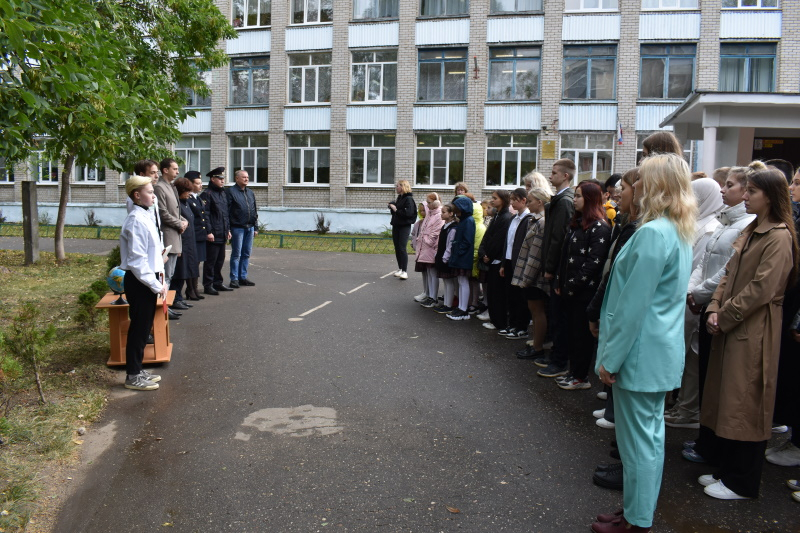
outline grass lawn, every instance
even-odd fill
[[[104,406],[107,392],[111,383],[105,365],[109,350],[106,315],[98,315],[95,326],[78,324],[74,318],[78,311],[77,295],[88,290],[91,283],[104,277],[106,258],[91,255],[69,254],[65,264],[56,265],[53,253],[42,253],[40,263],[25,268],[23,251],[0,250],[0,331],[6,331],[23,301],[32,301],[40,311],[42,325],[53,324],[57,330],[54,339],[45,350],[46,364],[43,369],[42,380],[47,403],[41,406],[32,373],[27,370],[19,377],[12,379],[12,373],[0,371],[0,437],[4,442],[0,448],[0,531],[21,531],[41,505],[41,496],[46,488],[44,473],[75,461],[82,440],[77,430],[95,420]],[[0,358],[8,355],[0,351]]]

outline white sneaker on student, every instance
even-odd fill
[[[605,412],[605,408],[601,409],[600,409],[593,411],[593,416],[598,419],[604,418]]]
[[[423,301],[428,298],[428,297],[427,293],[424,292],[414,297],[414,301],[418,302],[418,303]]]
[[[406,280],[408,279],[408,275],[406,271],[401,271],[400,275],[397,277],[402,280]]]

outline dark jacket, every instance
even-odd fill
[[[487,228],[478,251],[478,260],[483,261],[483,256],[488,256],[491,262],[495,260],[503,260],[504,256],[505,240],[510,223],[514,216],[510,211],[505,207],[496,214]]]
[[[187,220],[188,224],[186,230],[181,234],[182,246],[182,252],[177,261],[175,271],[173,278],[177,280],[184,279],[190,279],[199,277],[199,272],[196,251],[196,247],[194,225],[194,216],[187,200],[179,200],[180,215]]]
[[[206,211],[208,219],[207,227],[214,236],[214,243],[225,244],[230,227],[227,203],[227,197],[224,188],[209,183],[208,188],[201,194],[201,198],[206,201]]]
[[[505,260],[506,250],[504,249],[503,256],[503,266],[507,273],[512,274],[518,258],[519,258],[520,250],[525,239],[527,232],[528,226],[532,218],[532,213],[528,212],[522,217],[518,226],[517,226],[512,244],[511,260]],[[504,243],[507,248],[507,238]]]
[[[453,221],[453,223],[446,227],[443,226],[442,230],[440,231],[436,255],[434,261],[435,267],[438,273],[449,273],[451,269],[448,265],[443,262],[443,258],[446,248],[448,235],[452,232],[456,231],[458,224],[457,222]]]
[[[448,264],[452,268],[457,269],[472,270],[474,251],[475,227],[475,221],[472,215],[473,207],[473,203],[469,198],[463,197],[459,197],[455,199],[455,206],[459,209],[461,213],[452,245],[450,258]]]
[[[545,226],[543,238],[542,258],[544,265],[544,273],[555,275],[558,271],[561,257],[562,245],[574,212],[574,192],[570,187],[563,192],[553,197],[545,206]]]
[[[242,228],[256,227],[258,216],[255,196],[252,190],[246,187],[243,190],[236,184],[226,189],[227,206],[230,224],[231,227]]]
[[[391,213],[391,220],[390,224],[393,226],[410,226],[416,221],[418,212],[411,192],[399,195],[395,201],[390,203],[390,205],[395,205],[397,209]]]
[[[618,223],[613,227],[611,240],[613,249],[610,249],[610,267],[608,271],[604,276],[595,294],[587,307],[587,311],[588,319],[593,322],[598,322],[600,318],[602,304],[605,294],[606,288],[614,262],[619,253],[638,227],[639,219],[623,224]]]
[[[196,241],[206,241],[207,234],[211,233],[208,224],[206,210],[206,202],[200,197],[191,196],[187,199],[187,203],[193,213],[194,219],[194,232]]]
[[[561,297],[589,301],[594,295],[601,280],[603,267],[607,258],[611,237],[611,227],[605,219],[593,223],[585,231],[578,220],[578,227],[569,229],[566,240],[563,244],[559,270],[557,275],[556,282],[561,291]]]

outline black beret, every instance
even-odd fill
[[[196,171],[189,171],[185,173],[184,177],[190,180],[194,180],[201,177],[202,176],[200,172]]]

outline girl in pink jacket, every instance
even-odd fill
[[[434,266],[440,232],[444,222],[441,217],[441,203],[436,193],[429,193],[425,207],[426,213],[419,230],[416,242],[416,260],[415,271],[422,273],[426,297],[418,301],[421,305],[429,307],[437,303],[439,281]]]

